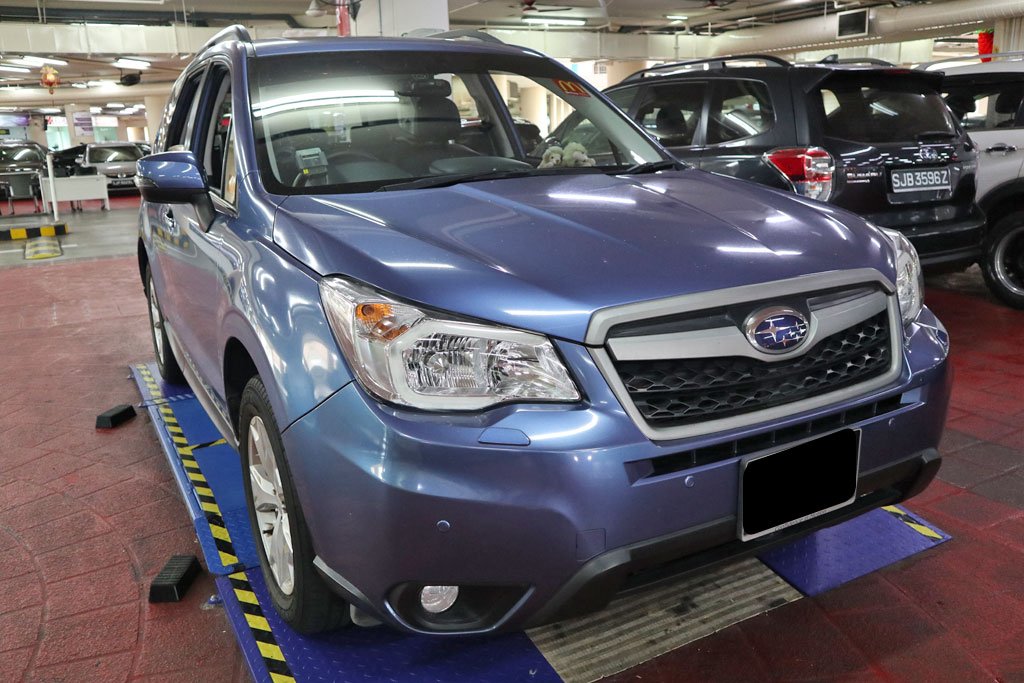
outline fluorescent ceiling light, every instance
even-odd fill
[[[114,80],[91,80],[87,82],[87,86],[91,87],[112,86],[116,84]]]
[[[28,55],[26,55],[21,58],[9,60],[11,63],[29,66],[39,67],[47,64],[51,65],[62,66],[68,65],[68,62],[63,60],[57,59],[46,58]]]
[[[147,69],[151,66],[150,62],[142,60],[126,58],[121,58],[113,63],[114,67],[125,69]]]
[[[542,17],[523,17],[522,22],[526,24],[539,25],[568,26],[584,26],[587,21],[580,19],[554,18]]]
[[[86,88],[89,86],[85,83],[80,82],[76,82],[71,84],[71,87],[81,89]]]
[[[689,17],[686,15],[677,15],[673,14],[671,15],[665,15],[665,18],[670,20],[677,21],[686,21]]]
[[[44,108],[40,108],[38,111],[45,114],[53,114],[60,113],[61,109],[54,107],[48,107]]]
[[[111,103],[107,103],[106,106],[108,108],[124,108],[126,104],[117,102],[113,102]]]
[[[98,106],[91,106],[89,109],[90,113],[95,114],[101,114],[102,112],[102,108]]]
[[[16,66],[0,65],[0,71],[3,71],[17,73],[29,73],[30,69],[23,67]]]
[[[165,0],[70,0],[68,1],[94,3],[119,4],[129,4],[152,5],[161,5],[165,4]]]

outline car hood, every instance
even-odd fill
[[[853,214],[789,194],[695,170],[626,177],[594,174],[547,176],[468,183],[442,188],[326,196],[290,196],[281,203],[275,223],[274,242],[320,274],[345,274],[402,298],[437,308],[576,341],[583,340],[591,314],[600,308],[843,269],[874,268],[894,279],[891,251],[882,235]]]

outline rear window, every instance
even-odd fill
[[[921,134],[948,133],[951,137],[957,134],[945,104],[938,93],[915,82],[898,83],[893,79],[888,82],[864,83],[831,82],[817,91],[824,117],[824,136],[871,144],[916,141]]]

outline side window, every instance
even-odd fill
[[[1007,83],[954,86],[944,96],[944,100],[952,113],[967,131],[978,131],[1019,126],[1018,115],[1024,95],[1024,82],[1011,82]]]
[[[200,100],[198,94],[205,70],[199,70],[185,80],[178,94],[172,94],[173,101],[162,149],[166,150],[190,148],[195,115]]]
[[[232,141],[232,103],[230,74],[226,67],[218,65],[212,68],[209,81],[212,109],[209,118],[202,119],[209,122],[202,148],[202,161],[208,177],[211,189],[229,202],[233,201],[234,183],[234,151]]]
[[[625,112],[628,112],[638,91],[637,87],[629,87],[605,93],[605,94],[617,107]]]
[[[768,88],[764,83],[746,80],[723,80],[718,82],[715,95],[712,100],[708,117],[707,144],[720,144],[755,136],[767,132],[774,123],[774,113]]]
[[[667,147],[685,147],[694,145],[694,137],[699,127],[704,100],[709,85],[704,81],[689,81],[678,83],[652,86],[648,88],[644,101],[637,111],[635,118],[647,131]]]

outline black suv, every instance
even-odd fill
[[[917,248],[925,265],[970,263],[978,258],[986,220],[975,203],[977,152],[973,143],[945,106],[939,92],[941,76],[874,62],[867,66],[837,62],[797,65],[769,55],[747,55],[667,64],[641,71],[606,91],[606,95],[678,157],[705,170],[746,179],[832,203],[855,212],[877,224],[903,232]],[[553,134],[561,143],[588,142],[586,126],[571,116]]]

